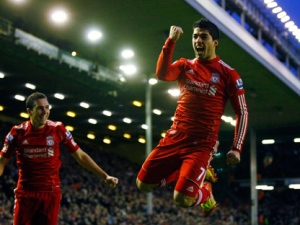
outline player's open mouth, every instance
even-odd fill
[[[203,52],[204,50],[204,48],[197,47],[197,49],[196,47],[197,52]]]

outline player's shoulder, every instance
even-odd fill
[[[13,126],[12,130],[18,130],[16,131],[27,130],[28,129],[30,121],[28,120],[29,121],[25,121],[18,125]]]
[[[64,126],[64,125],[61,121],[57,121],[47,120],[46,122],[46,126],[50,127],[51,128],[63,128]]]
[[[223,59],[218,58],[217,63],[226,70],[231,71],[235,71],[235,69],[222,60]]]

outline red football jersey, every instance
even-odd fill
[[[232,68],[222,61],[218,56],[211,60],[203,61],[195,59],[188,59],[182,58],[172,63],[172,59],[175,43],[172,39],[168,38],[159,57],[157,64],[156,75],[158,79],[168,81],[177,81],[180,92],[178,103],[175,113],[172,128],[180,130],[203,139],[218,139],[219,128],[221,124],[221,118],[224,112],[227,101],[230,101],[236,116],[236,122],[234,140],[232,145],[232,149],[241,151],[247,129],[248,121],[248,113],[247,106],[244,94],[243,84],[241,78],[235,69]]]
[[[37,129],[32,126],[30,121],[23,122],[22,124],[13,127],[6,137],[4,142],[4,146],[0,153],[2,156],[10,159],[15,151],[16,153],[16,160],[18,167],[18,181],[17,188],[20,188],[28,190],[50,190],[60,186],[59,170],[61,165],[60,153],[61,155],[60,145],[65,146],[67,150],[71,153],[75,152],[79,147],[73,139],[72,135],[64,126],[61,122],[55,122],[48,120],[46,124],[42,129]]]

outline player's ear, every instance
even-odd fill
[[[26,110],[28,115],[30,116],[32,114],[30,108],[27,108]]]
[[[218,40],[214,40],[214,46],[217,47],[218,45]]]

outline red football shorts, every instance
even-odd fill
[[[177,130],[168,130],[166,136],[160,140],[159,144],[152,151],[144,162],[137,178],[144,183],[149,184],[162,184],[163,180],[168,180],[167,178],[178,171],[179,177],[184,177],[188,184],[180,184],[180,188],[186,188],[185,185],[190,185],[190,181],[200,187],[204,179],[209,162],[212,156],[213,147],[216,143],[216,140],[204,140],[187,134]]]
[[[40,192],[30,191],[19,189],[15,189],[15,197],[14,220],[14,225],[57,225],[58,221],[59,211],[62,195],[60,190],[55,192]]]

